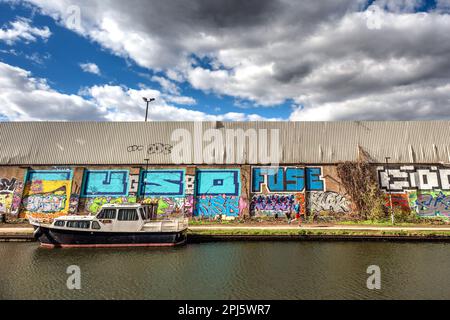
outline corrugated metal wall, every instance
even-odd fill
[[[147,153],[148,146],[161,144],[176,145],[171,139],[172,133],[178,129],[185,129],[192,134],[194,147],[191,151],[192,164],[204,164],[201,154],[201,149],[197,144],[200,140],[194,135],[196,126],[204,132],[209,129],[218,129],[223,132],[227,129],[256,129],[278,129],[280,136],[281,164],[329,164],[345,161],[355,161],[358,157],[360,147],[366,152],[374,163],[383,163],[386,157],[391,157],[391,163],[450,163],[450,121],[401,122],[361,122],[206,122],[202,123],[186,122],[151,122],[147,123],[105,122],[101,123],[81,122],[8,122],[0,123],[0,165],[53,165],[144,164],[147,158],[150,164],[173,164],[172,156],[166,152]],[[245,154],[249,156],[256,141],[251,141],[250,147],[246,145]],[[142,151],[129,152],[131,146],[144,146]],[[209,143],[204,141],[202,145],[206,147]],[[249,164],[259,164],[257,161]]]

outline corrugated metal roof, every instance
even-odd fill
[[[149,164],[174,164],[169,148],[161,148],[166,145],[174,146],[178,144],[172,141],[172,133],[177,129],[185,129],[193,135],[195,148],[191,148],[192,164],[204,164],[198,143],[200,139],[195,134],[195,125],[203,132],[209,129],[219,129],[222,133],[226,129],[278,129],[282,164],[323,164],[357,160],[361,149],[365,151],[374,163],[383,163],[386,157],[391,157],[391,163],[450,163],[450,121],[429,121],[397,122],[360,121],[356,122],[205,122],[201,123],[187,122],[99,122],[8,122],[0,123],[0,165],[73,165],[122,164],[126,165],[145,164],[145,159],[149,159]],[[257,141],[252,140],[245,148],[245,155],[252,155],[252,149]],[[247,158],[243,163],[260,164]],[[203,147],[207,146],[210,142],[203,142]],[[227,155],[224,151],[222,159]],[[184,146],[190,145],[185,141]]]

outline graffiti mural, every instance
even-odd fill
[[[304,202],[304,194],[300,193],[295,195],[291,194],[284,194],[254,195],[251,202],[250,211],[256,216],[273,216],[278,215],[279,218],[284,217],[286,213],[290,213],[294,215],[297,213],[303,214],[305,209]]]
[[[85,206],[85,210],[89,213],[94,215],[98,213],[103,205],[108,204],[117,204],[134,203],[138,202],[136,197],[129,196],[131,197],[102,197],[90,198],[86,199]]]
[[[184,197],[185,171],[183,170],[152,170],[148,171],[143,171],[141,175],[140,195],[147,197]]]
[[[239,204],[241,188],[240,179],[240,170],[197,170],[196,177],[196,199],[194,215],[200,217],[214,217],[221,215],[228,217],[235,217],[239,216]]]
[[[193,200],[194,202],[193,196],[188,196],[184,198],[150,198],[143,201],[144,204],[153,204],[157,206],[157,214],[159,219],[165,218],[185,216],[192,216],[193,212]]]
[[[411,209],[409,199],[409,195],[406,193],[399,193],[391,194],[390,196],[386,192],[385,197],[385,203],[386,207],[390,207],[390,202],[392,197],[392,206],[393,208],[401,210],[403,212],[407,212],[411,211]]]
[[[287,167],[281,167],[277,168],[269,167],[254,167],[252,171],[252,193],[262,193],[262,185],[265,185],[268,191],[272,193],[287,192],[293,193],[307,191],[324,191],[324,180],[322,176],[322,168],[309,168]]]
[[[13,194],[13,199],[11,207],[11,212],[9,213],[13,216],[17,216],[19,215],[22,203],[22,197],[24,188],[24,184],[21,180],[20,182],[16,182],[16,185],[15,190]]]
[[[419,216],[424,217],[450,217],[450,192],[444,191],[433,191],[435,192],[421,193],[413,192],[409,194],[409,205]]]
[[[308,211],[313,213],[324,211],[330,211],[336,213],[347,213],[351,211],[351,205],[349,201],[342,195],[338,193],[334,192],[312,192],[308,194]]]
[[[208,196],[204,195],[197,198],[196,207],[196,215],[203,218],[210,217],[215,217],[221,215],[227,217],[235,217],[239,216],[239,198],[234,196],[224,196],[226,195],[218,196]]]
[[[450,168],[439,168],[435,166],[390,166],[388,167],[377,167],[379,181],[381,189],[386,191],[397,192],[412,190],[436,190],[434,189],[450,191]]]
[[[416,212],[419,217],[435,217],[439,216],[446,217],[450,217],[450,168],[438,166],[428,166],[424,165],[418,166],[409,166],[400,166],[378,167],[377,169],[380,188],[386,193],[387,205],[390,206],[389,199],[389,193],[391,193],[392,199],[392,206],[405,212],[412,211]]]
[[[24,189],[24,193],[22,202],[25,214],[29,214],[35,217],[44,217],[51,218],[69,213],[70,200],[72,180],[73,175],[71,170],[36,171],[33,170],[28,172],[26,183]]]
[[[143,171],[141,174],[141,182],[139,192],[139,194],[145,198],[143,202],[144,203],[157,205],[157,212],[158,218],[177,217],[184,215],[188,216],[192,216],[193,212],[193,203],[194,199],[193,194],[188,188],[188,184],[190,181],[185,174],[185,170],[176,169],[170,170],[153,170]]]
[[[3,178],[1,179],[0,180],[0,213],[10,213],[12,209],[13,201],[14,197],[14,193],[18,184],[17,180],[18,179],[14,178],[9,179]]]
[[[129,171],[125,170],[86,170],[85,172],[82,191],[82,197],[120,197],[128,196],[129,189],[128,188],[129,175]]]

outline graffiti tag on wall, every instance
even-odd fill
[[[13,201],[14,197],[14,192],[16,188],[17,184],[17,179],[14,178],[10,179],[3,178],[1,179],[0,180],[0,213],[10,213],[12,210]]]
[[[94,198],[89,198],[87,199],[85,204],[85,208],[89,213],[93,214],[97,214],[100,210],[103,205],[108,204],[115,204],[136,203],[138,198],[134,197],[96,197]]]
[[[293,214],[300,213],[304,213],[304,194],[300,193],[295,195],[277,194],[271,194],[267,195],[259,194],[253,196],[250,208],[251,212],[258,216],[264,215],[265,216],[272,216],[277,215],[280,217],[284,214],[289,213]]]
[[[312,168],[284,167],[277,168],[268,167],[254,167],[252,171],[252,193],[261,193],[263,183],[271,193],[277,193],[284,192],[291,193],[307,191],[324,191],[324,180],[322,176],[322,167]]]
[[[82,197],[97,197],[101,196],[112,197],[119,197],[128,196],[128,191],[129,171],[125,170],[86,170],[84,177],[83,189],[82,193]]]
[[[143,146],[145,145],[132,145],[127,147],[127,151],[130,153],[135,152],[142,152],[145,150],[148,155],[161,154],[165,155],[169,155],[172,153],[173,147],[172,145],[163,143],[152,143],[154,144],[150,144],[146,147]]]
[[[438,192],[420,193],[410,193],[410,207],[417,212],[420,216],[427,217],[442,216],[446,217],[450,217],[450,193],[443,191],[436,191]]]
[[[346,213],[350,212],[350,208],[351,206],[349,201],[342,195],[338,193],[334,192],[311,192],[308,196],[308,210],[312,213],[324,211],[329,211],[337,213]]]
[[[192,216],[193,210],[193,196],[188,196],[184,198],[154,198],[146,199],[142,202],[145,204],[153,204],[157,206],[156,214],[158,215],[158,218],[166,218],[183,216]]]
[[[71,193],[72,177],[72,170],[37,171],[31,170],[28,174],[24,191],[23,204],[25,212],[26,213],[36,217],[47,216],[53,217],[69,213],[69,201]]]
[[[436,189],[443,190],[450,190],[450,168],[439,168],[435,166],[426,167],[424,166],[404,166],[396,167],[392,166],[387,168],[383,167],[377,167],[379,182],[382,190],[395,192],[413,190],[432,190]]]
[[[235,217],[239,215],[239,201],[241,189],[240,180],[240,170],[197,170],[196,177],[196,202],[194,215],[202,217],[214,217],[218,215],[222,215],[231,217]]]
[[[450,216],[449,204],[450,196],[450,169],[445,167],[433,166],[399,166],[377,167],[380,188],[386,192],[387,205],[390,206],[389,199],[389,190],[391,193],[393,207],[401,209],[403,211],[407,211],[414,210],[420,217]]]
[[[239,197],[233,196],[208,196],[204,195],[197,198],[196,207],[196,216],[205,217],[215,217],[219,215],[230,217],[237,217],[239,214]]]
[[[183,170],[150,170],[148,171],[143,171],[141,175],[141,179],[140,194],[151,197],[184,197],[185,171]]]

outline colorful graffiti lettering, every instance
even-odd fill
[[[11,209],[12,204],[13,200],[13,195],[10,193],[0,193],[0,213],[9,213],[9,212]]]
[[[147,198],[141,203],[146,204],[152,204],[157,205],[157,212],[158,218],[176,217],[185,216],[192,216],[193,210],[193,196],[188,196],[184,198]]]
[[[252,192],[257,193],[261,193],[263,184],[267,186],[268,191],[274,193],[287,192],[291,193],[296,192],[303,192],[305,188],[309,191],[320,191],[324,190],[324,181],[322,177],[322,168],[309,168],[287,167],[276,168],[268,167],[254,167],[252,171]]]
[[[277,214],[280,216],[286,213],[290,213],[295,214],[304,212],[304,195],[300,194],[296,195],[271,194],[269,195],[255,195],[253,196],[250,208],[251,213],[257,216],[273,216]]]
[[[36,171],[33,170],[28,172],[26,183],[24,190],[22,204],[23,202],[24,212],[38,218],[43,217],[52,218],[69,213],[69,201],[71,193],[72,177],[72,170]]]
[[[308,211],[312,213],[317,212],[325,211],[329,211],[337,213],[346,213],[350,212],[350,202],[342,195],[335,192],[311,192],[308,196]]]
[[[128,196],[128,191],[129,171],[124,170],[116,171],[111,170],[109,171],[105,171],[87,170],[85,173],[82,192],[82,197],[97,197],[101,196],[108,197],[119,197]]]
[[[78,211],[79,201],[80,198],[78,194],[72,194],[70,198],[69,207],[69,213],[73,215],[77,214]]]
[[[450,168],[439,168],[435,166],[393,166],[391,167],[379,167],[377,168],[380,187],[382,190],[396,192],[411,190],[450,190]]]
[[[185,174],[184,170],[153,170],[149,171],[142,171],[141,178],[140,195],[143,195],[151,197],[184,197],[184,186],[185,180],[184,176]]]
[[[240,181],[240,170],[197,170],[196,177],[197,182],[196,187],[196,202],[194,215],[201,217],[214,217],[220,215],[231,217],[237,217],[239,214],[239,204],[241,188]]]
[[[404,194],[400,193],[398,194],[391,194],[389,197],[389,194],[385,194],[386,207],[390,207],[390,202],[392,197],[392,207],[395,209],[399,209],[403,212],[407,212],[411,211],[410,205],[409,202],[409,198],[408,194],[404,193]]]
[[[411,208],[416,211],[419,216],[424,217],[435,217],[439,216],[450,217],[450,193],[443,191],[435,191],[437,192],[422,193],[412,192],[409,197],[410,203]]]
[[[88,198],[85,205],[86,210],[91,214],[97,214],[100,210],[103,205],[108,204],[115,204],[136,203],[138,198],[134,197],[98,197],[96,198]]]
[[[14,194],[16,188],[18,184],[17,180],[15,178],[9,179],[2,178],[4,179],[0,179],[0,212],[3,213],[10,213],[12,209]]]
[[[15,190],[13,194],[13,198],[11,207],[11,211],[10,214],[14,216],[18,216],[21,208],[22,202],[22,196],[24,188],[24,183],[22,182],[17,182]]]
[[[239,198],[234,196],[228,196],[224,195],[220,196],[208,196],[204,195],[200,197],[197,197],[196,210],[196,216],[202,217],[215,217],[220,215],[228,217],[235,217],[239,216]]]
[[[60,212],[65,210],[67,198],[65,194],[60,195],[54,194],[52,192],[46,195],[31,195],[23,199],[24,205],[26,211],[34,213],[51,213]]]
[[[0,194],[8,192],[11,193],[15,190],[16,185],[17,181],[15,178],[9,179],[2,178],[1,180],[0,178]]]

